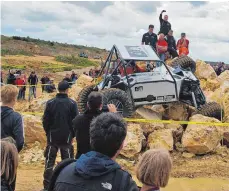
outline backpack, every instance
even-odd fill
[[[115,177],[114,177],[112,191],[124,191],[126,187],[128,180],[128,179],[130,175],[126,172],[120,169],[118,169],[117,171],[116,169]],[[53,191],[55,186],[56,181],[61,171],[67,166],[74,162],[76,162],[76,159],[65,159],[58,164],[54,170],[49,186],[48,191]]]

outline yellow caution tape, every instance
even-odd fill
[[[166,120],[162,120],[140,119],[128,118],[124,118],[127,122],[131,122],[146,123],[157,123],[174,124],[178,124],[183,125],[181,124],[194,125],[207,125],[218,126],[222,126],[229,127],[229,123],[225,123],[211,122],[192,121],[182,121]],[[23,112],[20,114],[27,114],[43,116],[43,113],[35,112]]]
[[[148,123],[158,123],[175,124],[185,124],[190,125],[188,124],[203,125],[207,125],[220,126],[224,126],[229,127],[229,123],[225,123],[209,122],[193,121],[182,121],[166,120],[157,120],[141,119],[136,119],[128,118],[124,118],[126,121],[131,122]]]
[[[21,87],[34,87],[34,86],[38,87],[52,85],[59,85],[56,83],[52,83],[54,84],[44,84],[30,85],[29,84],[23,85],[16,85],[14,86]],[[70,84],[74,84],[76,82],[67,82]]]

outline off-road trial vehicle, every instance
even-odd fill
[[[214,117],[220,120],[222,116],[221,106],[214,102],[207,103],[204,95],[200,87],[199,81],[194,74],[196,64],[192,59],[187,56],[182,56],[176,59],[172,63],[173,67],[167,66],[164,62],[160,60],[158,55],[154,51],[151,46],[147,45],[125,46],[124,45],[118,46],[114,45],[111,50],[100,72],[97,84],[86,87],[80,92],[78,99],[78,104],[80,112],[85,112],[87,105],[87,99],[89,94],[93,91],[99,91],[103,96],[103,105],[112,104],[116,105],[118,112],[122,113],[124,117],[128,117],[132,115],[137,108],[144,105],[163,104],[167,104],[173,102],[183,102],[196,108],[196,112],[210,117]]]

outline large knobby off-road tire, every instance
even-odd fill
[[[81,92],[79,93],[77,101],[78,107],[79,112],[81,113],[85,112],[85,111],[87,108],[87,103],[89,94],[93,91],[95,86],[93,85],[89,85],[91,86],[87,86],[81,90]]]
[[[134,107],[131,99],[126,92],[118,89],[110,88],[112,89],[106,89],[99,92],[103,95],[103,105],[105,106],[108,104],[114,104],[116,107],[119,114],[120,112],[123,116],[124,117],[130,117],[134,112]]]
[[[197,114],[201,114],[208,117],[213,117],[221,121],[221,120],[223,117],[224,113],[221,107],[218,103],[214,102],[210,102],[208,103],[207,103],[201,106],[201,108],[199,108],[195,113],[194,111],[193,115]]]
[[[187,56],[183,55],[184,56],[181,56],[173,60],[171,63],[172,66],[178,66],[178,64],[181,68],[186,69],[190,68],[193,73],[196,71],[196,64],[194,60]]]

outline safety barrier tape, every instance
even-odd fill
[[[14,86],[21,87],[35,87],[33,86],[39,87],[44,86],[53,85],[54,84],[55,85],[59,85],[57,83],[53,83],[53,84],[44,84],[30,85],[25,84],[27,85],[16,85]],[[70,84],[74,84],[76,82],[67,82]]]
[[[182,121],[166,120],[160,120],[146,119],[142,119],[128,118],[124,118],[127,122],[131,122],[146,123],[157,123],[174,124],[178,124],[183,125],[181,124],[194,125],[207,125],[218,126],[222,126],[229,127],[229,123],[210,122],[194,121]],[[34,112],[23,112],[20,114],[24,114],[27,115],[25,114],[37,115],[42,116],[43,114],[44,113]]]

